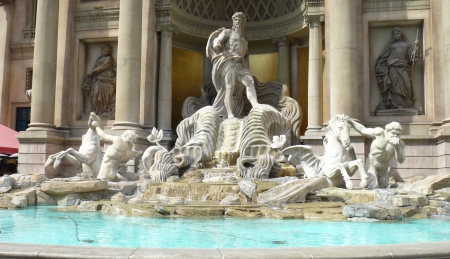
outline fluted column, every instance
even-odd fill
[[[172,111],[172,38],[174,33],[177,33],[177,30],[172,26],[166,25],[168,26],[157,26],[157,31],[161,32],[160,56],[159,75],[158,100],[158,112],[157,125],[158,129],[163,129],[165,137],[172,137],[173,135],[172,127],[171,123]]]
[[[356,118],[358,114],[357,108],[358,94],[358,57],[357,48],[358,44],[357,29],[357,0],[334,0],[325,2],[329,4],[330,16],[330,72],[330,116],[331,118],[338,114],[346,114],[351,117]]]
[[[35,38],[33,66],[33,83],[30,124],[28,130],[52,130],[55,128],[54,121],[55,97],[56,71],[57,52],[58,18],[59,0],[38,0],[37,8]]]
[[[285,36],[284,36],[277,38],[273,39],[273,42],[278,44],[278,81],[282,83],[282,84],[286,84],[289,88],[290,84],[290,76],[289,71],[290,73],[289,63],[290,65],[289,56],[289,39]]]
[[[0,114],[0,123],[5,125],[9,125],[8,120],[9,95],[10,79],[9,75],[11,59],[10,50],[10,44],[12,36],[13,27],[14,7],[12,3],[4,4],[0,4],[0,70],[0,111],[2,111]]]
[[[55,92],[56,98],[55,97],[56,102],[55,117],[55,124],[60,131],[64,130],[69,132],[69,106],[66,101],[69,100],[69,89],[71,82],[71,75],[72,71],[71,66],[71,60],[73,36],[73,12],[76,0],[66,0],[64,1],[60,1],[59,11],[58,32],[57,63],[56,86]]]
[[[450,17],[447,15],[450,10],[450,1],[442,0],[442,17],[443,39],[443,60],[442,64],[450,64]],[[450,100],[450,73],[447,71],[444,72],[445,78],[445,94],[446,100]],[[445,107],[445,118],[443,121],[446,128],[450,128],[450,105],[446,104]],[[447,67],[444,69],[448,69]]]
[[[141,63],[142,27],[142,0],[128,0],[124,1],[120,1],[119,26],[117,65],[116,107],[115,116],[115,121],[113,129],[140,129],[139,119],[140,97]]]
[[[142,51],[141,55],[142,59],[141,70],[141,113],[140,115],[142,127],[144,131],[150,132],[156,124],[156,96],[156,87],[158,75],[157,74],[158,61],[157,56],[158,36],[155,30],[156,22],[156,16],[155,1],[143,1],[142,4]]]
[[[308,17],[309,35],[309,49],[308,72],[308,123],[306,135],[320,133],[322,127],[323,107],[323,82],[322,59],[322,26],[323,16],[317,17]]]

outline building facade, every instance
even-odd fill
[[[389,166],[403,177],[450,172],[450,107],[447,103],[450,93],[447,63],[450,59],[450,21],[445,14],[450,12],[450,2],[443,0],[208,0],[0,0],[0,123],[19,131],[20,151],[18,172],[25,174],[44,173],[51,178],[74,169],[64,166],[57,170],[43,165],[49,155],[71,147],[77,149],[86,130],[90,111],[101,115],[103,128],[110,134],[121,134],[124,130],[133,129],[139,134],[135,149],[143,150],[151,144],[145,138],[154,127],[165,130],[163,141],[167,147],[174,144],[176,126],[182,119],[182,103],[187,96],[200,96],[200,85],[211,82],[211,61],[204,55],[209,34],[221,27],[231,27],[231,16],[238,11],[247,15],[245,33],[249,42],[250,68],[259,81],[279,81],[289,86],[290,96],[298,101],[303,111],[302,142],[314,147],[319,153],[323,152],[324,125],[335,115],[345,113],[368,127],[383,127],[391,121],[400,122],[403,128],[402,138],[406,145],[406,162],[398,165],[394,158]],[[352,140],[357,156],[365,160],[372,142],[353,131]]]

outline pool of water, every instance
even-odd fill
[[[242,219],[225,217],[215,218],[154,218],[117,216],[105,215],[99,212],[67,212],[41,207],[32,207],[25,210],[0,210],[0,242],[28,243],[39,244],[58,244],[84,246],[140,247],[157,248],[263,248],[284,247],[319,246],[331,246],[404,243],[439,241],[450,241],[450,221],[437,219],[409,220],[390,222],[359,222],[337,221],[281,220],[261,218],[257,219]]]

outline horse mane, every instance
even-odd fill
[[[327,127],[325,128],[326,134],[326,135],[323,141],[324,146],[326,146],[328,143],[328,137],[332,132],[336,124],[336,122],[345,122],[348,127],[350,127],[350,126],[349,122],[348,124],[349,118],[347,115],[343,114],[337,114],[336,116],[329,121]]]

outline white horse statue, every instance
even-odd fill
[[[329,123],[326,129],[326,136],[323,141],[325,149],[324,156],[319,156],[314,153],[311,146],[303,145],[292,146],[283,150],[281,154],[289,155],[288,162],[294,165],[301,164],[305,172],[307,178],[326,176],[330,186],[340,187],[345,185],[349,189],[353,189],[351,178],[359,169],[362,177],[360,186],[367,189],[368,181],[368,177],[361,160],[357,159],[353,148],[350,141],[350,130],[349,117],[343,114],[341,115],[336,115]]]
[[[45,164],[47,166],[53,163],[54,168],[58,167],[61,163],[62,159],[65,158],[73,167],[78,168],[82,168],[83,170],[82,176],[87,179],[96,178],[99,172],[103,157],[103,153],[101,149],[100,142],[100,138],[96,131],[92,126],[92,122],[97,121],[95,122],[100,123],[100,118],[93,112],[91,112],[88,124],[89,128],[85,135],[82,136],[82,142],[78,152],[72,148],[57,153],[49,156]]]

